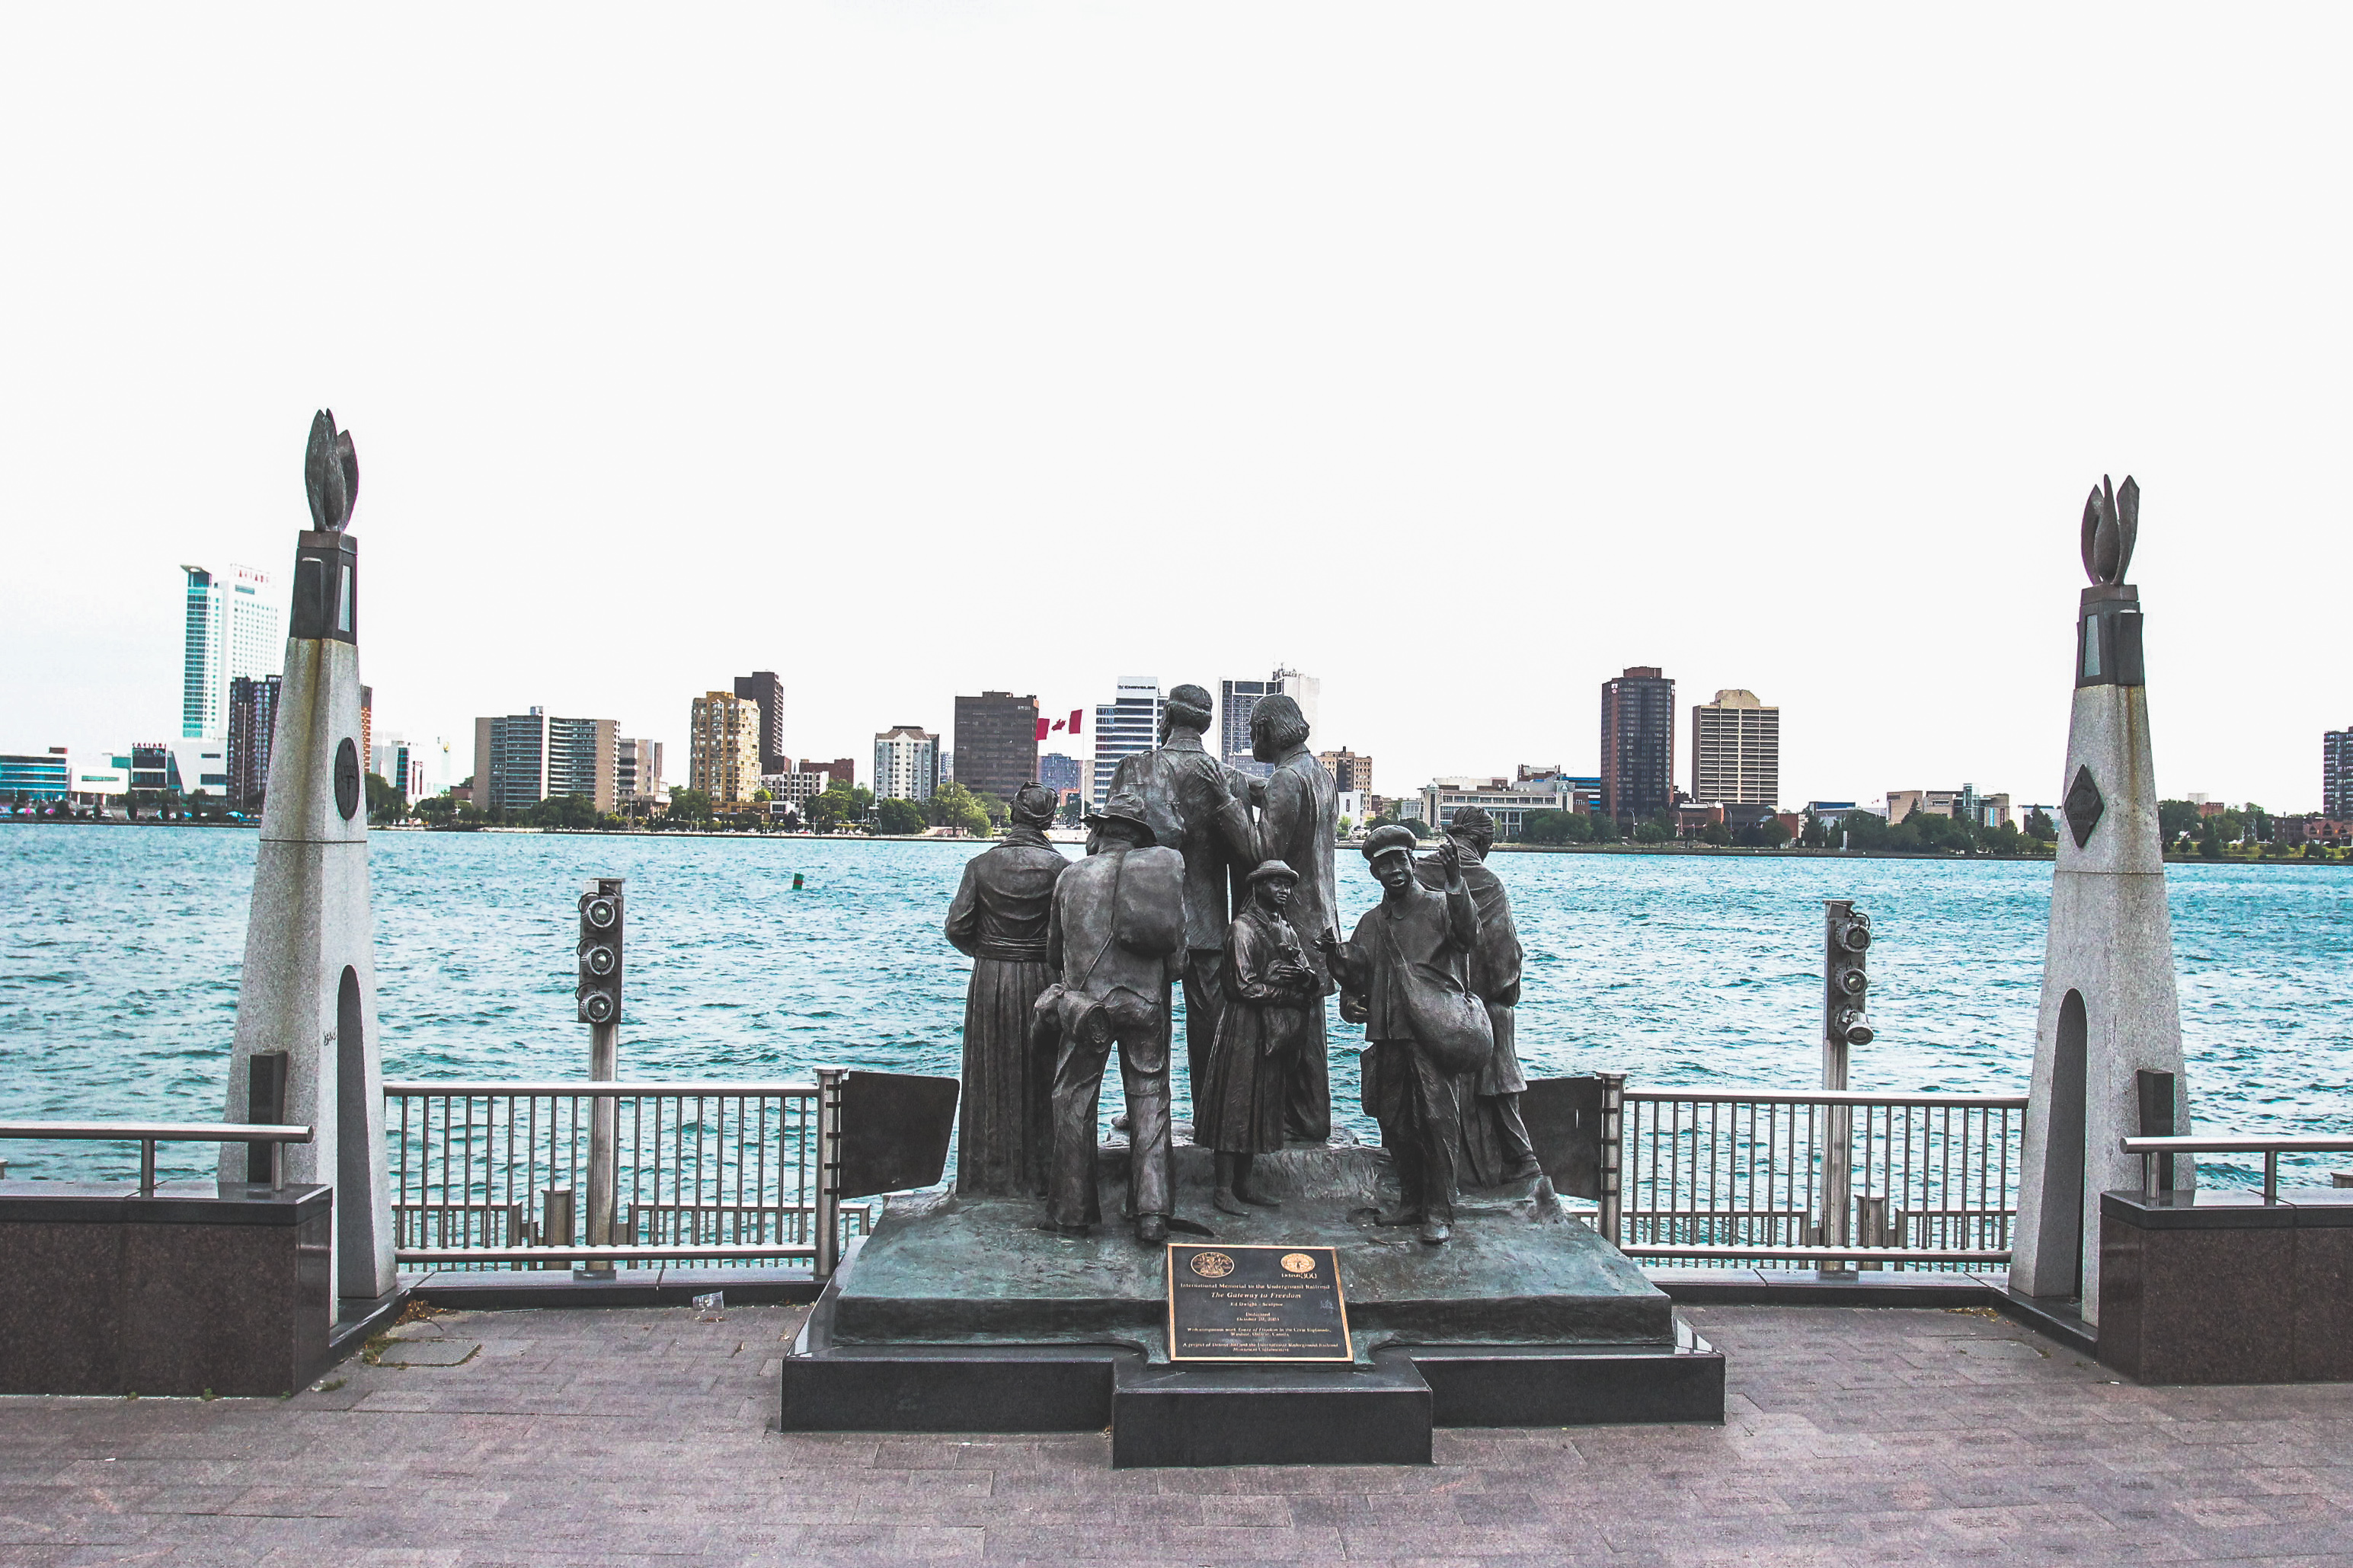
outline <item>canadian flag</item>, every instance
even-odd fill
[[[1073,736],[1081,734],[1083,710],[1071,710],[1067,720],[1049,721],[1041,717],[1037,721],[1037,739],[1041,742],[1049,739],[1050,733],[1066,732]]]

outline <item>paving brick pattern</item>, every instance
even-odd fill
[[[2171,1389],[2131,1387],[2012,1324],[1962,1311],[1724,1307],[1689,1314],[1731,1357],[1730,1415],[1719,1427],[1440,1431],[1434,1467],[1112,1471],[1103,1435],[990,1438],[780,1435],[766,1430],[792,1308],[735,1309],[714,1323],[685,1309],[469,1313],[433,1327],[479,1352],[457,1365],[343,1366],[342,1386],[276,1401],[0,1399],[0,1564],[407,1564],[993,1563],[1645,1564],[2173,1563],[2353,1563],[2353,1386]]]

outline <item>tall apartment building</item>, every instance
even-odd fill
[[[778,678],[774,671],[761,671],[733,679],[733,696],[760,704],[759,744],[762,773],[790,770],[790,763],[784,753],[782,737],[783,694]]]
[[[1336,788],[1342,792],[1372,793],[1372,759],[1344,748],[1336,751],[1317,753],[1318,760],[1334,779]]]
[[[235,563],[221,571],[183,564],[185,582],[183,710],[184,738],[223,737],[227,726],[231,680],[281,672],[284,656],[281,609],[271,574]]]
[[[1672,802],[1672,742],[1674,729],[1674,682],[1657,667],[1628,667],[1620,677],[1604,682],[1601,690],[1600,773],[1604,812],[1621,822],[1641,820],[1669,809]]]
[[[663,758],[663,743],[646,738],[619,738],[617,742],[617,795],[625,800],[635,800],[641,804],[649,802],[660,792]]]
[[[855,786],[856,772],[854,758],[836,758],[829,763],[821,763],[814,759],[805,759],[800,765],[800,771],[818,773],[827,775],[829,784],[838,783],[847,786]]]
[[[1741,804],[1778,805],[1778,707],[1766,706],[1748,689],[1718,689],[1713,701],[1693,706],[1691,798],[1695,804]]]
[[[231,682],[226,751],[228,809],[241,813],[259,814],[265,803],[270,752],[282,680],[281,675],[273,674],[261,677],[238,677]]]
[[[545,799],[574,795],[588,798],[600,814],[615,810],[617,773],[617,722],[611,720],[553,718],[535,706],[523,714],[478,717],[475,723],[475,762],[472,800],[477,806],[525,810]]]
[[[873,760],[873,792],[877,799],[901,798],[920,802],[930,799],[937,784],[939,736],[912,725],[899,725],[875,735]]]
[[[750,803],[760,788],[763,771],[760,749],[762,711],[758,703],[728,691],[710,690],[691,702],[689,735],[690,757],[688,786],[707,795],[715,809],[728,809]]]
[[[2353,819],[2353,725],[2344,731],[2324,732],[2324,745],[2321,817],[2336,821]]]
[[[362,759],[373,759],[375,754],[373,738],[373,690],[371,686],[362,685],[360,689],[360,710],[361,727],[360,755]]]
[[[1153,750],[1156,745],[1165,702],[1156,677],[1120,677],[1113,703],[1096,706],[1092,781],[1088,786],[1092,805],[1098,810],[1104,805],[1117,763],[1126,757]]]
[[[1018,696],[1005,691],[986,691],[976,696],[959,695],[955,700],[954,731],[955,779],[970,791],[1008,800],[1023,785],[1039,780],[1039,706],[1035,695]]]
[[[1298,704],[1313,733],[1319,719],[1320,679],[1292,669],[1277,669],[1266,680],[1225,680],[1220,683],[1218,722],[1219,750],[1225,763],[1252,776],[1268,776],[1271,765],[1258,762],[1252,754],[1250,724],[1252,711],[1262,698],[1279,693],[1290,696]]]

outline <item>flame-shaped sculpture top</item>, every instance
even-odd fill
[[[2082,528],[2082,556],[2085,570],[2095,586],[2120,585],[2129,566],[2137,534],[2139,491],[2136,480],[2129,474],[2121,489],[2115,489],[2106,475],[2091,492],[2084,513]]]
[[[339,531],[347,526],[356,499],[358,470],[353,442],[349,432],[338,432],[332,411],[322,409],[316,413],[310,435],[305,461],[305,483],[316,531]]]

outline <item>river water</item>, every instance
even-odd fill
[[[804,1076],[818,1063],[955,1073],[967,963],[939,934],[969,843],[403,832],[376,835],[372,847],[379,1014],[387,1077],[520,1079],[586,1076],[586,1030],[574,1017],[575,897],[589,876],[627,878],[628,931],[622,1077],[756,1079]],[[1529,956],[1517,1037],[1531,1075],[1614,1070],[1639,1086],[1736,1085],[1799,1089],[1817,1085],[1821,900],[1850,897],[1873,916],[1873,1045],[1854,1049],[1851,1086],[1886,1090],[2023,1090],[2031,1068],[2050,872],[2047,863],[1570,854],[1497,854]],[[214,1119],[221,1115],[257,837],[247,832],[162,826],[78,827],[0,825],[0,1118]],[[2353,867],[2195,865],[2168,868],[2189,1085],[2200,1131],[2353,1132]],[[16,1176],[66,1176],[120,1170],[121,1149],[0,1146]],[[1335,1019],[1335,1110],[1357,1128],[1353,1046],[1362,1042]],[[1378,894],[1357,857],[1342,856],[1344,926]]]

